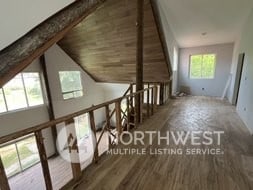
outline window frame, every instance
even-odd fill
[[[23,72],[22,75],[23,80],[24,88],[26,95],[28,106],[27,108],[31,108],[40,106],[45,105],[46,101],[46,97],[45,93],[46,93],[44,88],[43,79],[40,72]],[[30,105],[29,98],[27,93],[27,89],[25,81],[25,78],[23,77],[23,73],[34,73],[38,74],[40,88],[42,99],[42,104],[34,105]]]
[[[88,134],[89,136],[91,132],[90,125],[90,120],[89,116],[90,117],[88,113],[86,113],[82,115],[76,117],[77,120],[73,120],[75,121],[74,124],[76,132],[77,140],[80,141],[81,141],[85,138],[87,137],[85,135],[83,136],[78,137],[78,134],[81,134],[81,130],[83,130],[80,128],[85,126],[81,126],[78,119],[80,118],[78,117],[86,117],[87,121]]]
[[[60,85],[61,92],[63,100],[66,101],[75,99],[82,98],[84,95],[84,91],[83,84],[82,75],[80,71],[76,70],[72,70],[66,71],[68,70],[62,70],[64,71],[59,71],[58,73]],[[62,86],[60,73],[62,72],[78,72],[80,75],[79,76],[81,87],[82,88],[78,90],[66,91],[68,92],[63,92]],[[64,94],[65,95],[67,94],[71,94],[74,96],[70,98],[64,98]],[[83,94],[80,96],[75,96],[76,91],[77,92],[81,92]]]
[[[4,86],[1,88],[0,89],[2,92],[4,100],[4,104],[5,104],[6,111],[0,113],[0,115],[3,115],[18,112],[31,109],[38,107],[44,106],[46,101],[45,98],[44,90],[42,80],[41,73],[37,71],[30,71],[28,72],[23,72],[19,73],[21,77],[22,85],[22,87],[24,91],[26,107],[20,108],[15,109],[11,110],[8,108],[8,105],[4,88]],[[29,101],[26,87],[25,82],[23,75],[23,73],[34,73],[38,74],[39,81],[40,87],[42,98],[42,104],[40,104],[32,106],[29,105]]]
[[[36,140],[35,135],[36,134],[32,133],[30,134],[29,134],[23,137],[18,138],[2,144],[0,144],[0,148],[4,148],[8,146],[14,145],[16,151],[18,163],[19,169],[19,171],[14,174],[13,174],[9,176],[8,175],[8,179],[27,170],[32,167],[41,162],[40,158],[39,157],[38,161],[34,162],[29,166],[25,168],[22,162],[21,156],[20,149],[18,145],[18,143],[19,143],[26,140],[30,138],[34,138],[35,140],[34,142],[36,145],[37,148],[37,144]],[[38,151],[38,157],[39,155],[39,149]]]
[[[217,60],[217,54],[215,53],[197,53],[195,54],[190,54],[189,57],[189,67],[188,71],[189,79],[193,80],[197,79],[195,80],[211,80],[215,79],[216,74]],[[209,78],[205,77],[202,76],[202,67],[201,70],[201,77],[192,77],[191,74],[191,57],[193,56],[197,56],[200,55],[202,56],[202,60],[203,60],[203,56],[206,55],[213,55],[215,56],[214,59],[215,60],[214,65],[214,72],[213,76]],[[201,67],[203,63],[204,62],[202,62]]]

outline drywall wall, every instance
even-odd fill
[[[47,67],[48,76],[50,83],[50,89],[52,97],[53,104],[55,116],[56,118],[64,116],[84,109],[104,102],[104,92],[102,88],[98,85],[70,58],[58,45],[53,45],[45,54],[46,61]],[[59,71],[80,71],[81,73],[82,82],[84,93],[83,97],[68,100],[64,100],[62,95],[60,82],[59,75]],[[96,112],[95,115],[96,121],[100,122],[105,121],[104,110],[99,111],[101,112]]]
[[[0,1],[0,19],[1,27],[0,34],[1,38],[0,45],[0,50],[4,48],[15,41],[21,37],[33,28],[66,6],[75,0],[53,0],[55,1],[50,0],[36,1],[32,0],[18,1],[9,0],[11,1]]]
[[[237,105],[237,111],[244,122],[249,129],[252,134],[253,134],[253,83],[253,36],[252,38],[253,30],[253,9],[245,25],[240,38],[239,38],[237,47],[234,52],[234,57],[235,57],[232,68],[233,79],[235,79],[235,77],[237,66],[237,60],[240,53],[245,53],[244,64],[239,92],[238,100]],[[230,100],[232,103],[233,97],[234,80],[231,85],[230,93],[229,94]]]
[[[46,92],[44,89],[43,92],[44,100],[45,104],[43,105],[32,107],[28,109],[23,109],[5,113],[1,114],[0,115],[0,137],[13,133],[38,125],[45,122],[49,121],[49,119],[48,110],[46,105],[47,103]],[[44,141],[46,149],[47,155],[49,156],[53,155],[55,151],[53,146],[52,145],[53,140],[50,128],[43,131],[43,133]],[[23,71],[26,72],[41,72],[41,68],[39,62],[39,60],[37,59]],[[42,88],[44,88],[43,84],[43,80],[42,83]]]
[[[170,27],[167,16],[169,15],[164,13],[166,13],[165,7],[167,6],[163,3],[166,3],[162,0],[158,0],[158,7],[162,24],[162,26],[164,33],[166,41],[167,46],[168,48],[171,65],[171,66],[173,69],[173,77],[172,92],[173,94],[177,92],[178,88],[178,54],[179,48],[178,44]],[[175,54],[174,52],[176,51],[177,53]]]
[[[232,58],[234,45],[235,44],[232,43],[228,44],[221,44],[209,46],[196,47],[190,48],[184,48],[180,49],[179,62],[179,88],[185,87],[189,88],[192,95],[202,96],[208,96],[221,97],[225,88],[227,82],[230,74],[230,70],[232,62]],[[190,56],[198,54],[216,54],[216,64],[215,79],[190,79],[189,75],[190,63]]]
[[[104,93],[104,97],[105,101],[107,101],[117,98],[122,97],[129,87],[129,84],[123,84],[107,83],[98,83],[98,84],[102,89],[103,87]]]
[[[19,110],[2,114],[0,116],[0,126],[1,130],[0,131],[0,135],[1,137],[15,132],[20,131],[24,129],[29,128],[47,121],[49,120],[46,106],[42,105],[43,106],[38,106],[27,109]],[[30,116],[33,115],[33,117]]]

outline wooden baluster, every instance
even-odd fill
[[[130,96],[130,100],[131,108],[133,108],[133,96]],[[131,94],[133,94],[133,84],[131,84],[130,93]]]
[[[157,103],[158,91],[157,86],[155,84],[154,91],[154,98],[153,96],[154,100],[154,109],[155,111],[157,107]]]
[[[94,151],[94,155],[93,160],[96,164],[97,162],[99,157],[98,148],[96,133],[96,127],[95,122],[94,111],[90,111],[89,113],[90,119],[90,123],[92,132],[93,132],[95,140],[94,138],[94,140],[96,144],[94,146],[95,150]]]
[[[138,122],[137,113],[136,115],[137,111],[138,108],[136,104],[136,100],[138,97],[137,93],[136,95],[134,95],[135,104],[134,109],[134,125],[136,129],[138,126]]]
[[[167,101],[168,96],[167,91],[167,83],[164,83],[164,103],[168,102]]]
[[[130,120],[131,116],[130,105],[129,96],[127,99],[127,131],[130,131]]]
[[[139,95],[140,99],[140,123],[143,123],[143,93],[145,92],[141,92]]]
[[[75,154],[71,154],[72,151],[76,151],[79,154],[78,140],[77,138],[75,126],[74,120],[73,118],[65,122],[66,131],[68,139],[67,138],[68,143],[69,151],[70,152],[71,166],[74,180],[77,181],[81,178],[82,173],[81,171],[81,167],[79,157],[79,155],[78,156]]]
[[[52,184],[50,173],[48,162],[48,161],[44,144],[43,140],[42,132],[40,131],[36,131],[35,134],[38,150],[40,158],[42,169],[44,177],[46,188],[47,190],[51,190],[53,189]]]
[[[150,87],[148,83],[147,97],[147,117],[150,117],[150,96],[149,98],[150,94],[150,88],[149,90]]]
[[[171,98],[170,93],[170,84],[168,82],[167,87],[168,100],[169,99]]]
[[[167,86],[167,99],[169,100],[171,98],[170,93],[170,83],[168,81]]]
[[[152,87],[151,92],[151,115],[155,114],[154,113],[154,87]]]
[[[122,123],[121,116],[121,100],[116,102],[115,101],[116,116],[116,126],[118,134],[119,136],[122,132],[122,125],[121,121]]]
[[[110,149],[112,148],[112,144],[110,130],[111,126],[110,119],[110,112],[109,105],[107,105],[105,106],[106,118],[106,122],[108,134],[109,150]]]
[[[162,105],[164,104],[164,85],[162,82],[160,85],[160,94],[159,94],[160,96],[159,101],[160,99],[159,104]]]
[[[10,189],[7,176],[6,175],[5,168],[4,170],[4,165],[3,165],[1,157],[0,158],[0,184],[1,190],[10,190]]]

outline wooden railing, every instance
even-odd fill
[[[155,111],[158,104],[157,98],[158,94],[158,89],[156,84],[155,84],[143,90],[134,93],[133,86],[132,84],[124,95],[125,96],[97,105],[91,107],[68,115],[33,127],[8,135],[0,138],[0,144],[20,138],[30,134],[35,134],[37,145],[39,152],[43,173],[45,181],[46,187],[49,190],[53,189],[49,168],[48,164],[48,160],[45,149],[44,139],[42,134],[42,130],[58,125],[56,124],[64,123],[67,132],[70,125],[68,124],[74,123],[74,118],[80,116],[84,114],[89,114],[90,126],[91,130],[96,138],[96,142],[93,160],[95,163],[98,162],[99,158],[98,148],[106,131],[109,135],[109,149],[113,147],[118,139],[117,138],[117,134],[120,134],[124,131],[128,131],[132,128],[137,128],[139,123],[140,123],[146,118],[147,118],[154,114]],[[95,119],[94,112],[100,109],[104,109],[106,121],[102,128],[101,134],[97,139],[96,135],[96,131],[97,132]],[[80,163],[71,162],[73,177],[71,183],[75,183],[81,178],[82,174],[81,167]],[[1,190],[9,189],[7,178],[3,168],[1,158],[0,159],[0,180]],[[140,108],[141,112],[141,121],[139,122],[136,119],[135,115],[136,111],[136,107],[135,105],[137,96],[141,96],[141,104]],[[113,126],[111,123],[114,115],[115,119],[116,126]],[[77,140],[74,146],[78,147]],[[115,108],[110,112],[111,107]]]
[[[172,94],[172,80],[170,80],[166,82],[145,82],[144,85],[145,88],[149,88],[155,86],[157,86],[158,93],[157,98],[158,98],[157,100],[159,103],[159,105],[163,105],[164,104],[171,98]],[[132,94],[135,90],[136,83],[132,83],[126,92],[126,95],[128,92],[132,92]]]

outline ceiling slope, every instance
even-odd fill
[[[252,9],[253,5],[253,0],[156,0],[161,7],[164,13],[172,31],[175,37],[181,48],[193,47],[235,42],[238,38],[245,23]]]
[[[136,60],[136,39],[137,35],[136,30],[137,6],[137,2],[132,0],[107,0],[102,6],[74,28],[60,41],[58,42],[59,46],[97,82],[122,82],[124,83],[135,82],[136,68],[135,70]],[[170,76],[167,62],[163,50],[154,16],[151,5],[150,0],[145,0],[144,11],[144,82],[153,82],[168,81]]]
[[[12,44],[0,51],[0,87],[1,87],[29,65],[37,58],[41,56],[44,52],[57,42],[69,31],[86,17],[98,8],[106,0],[79,0],[71,4],[49,18],[37,26],[29,32],[22,37],[17,40]]]

